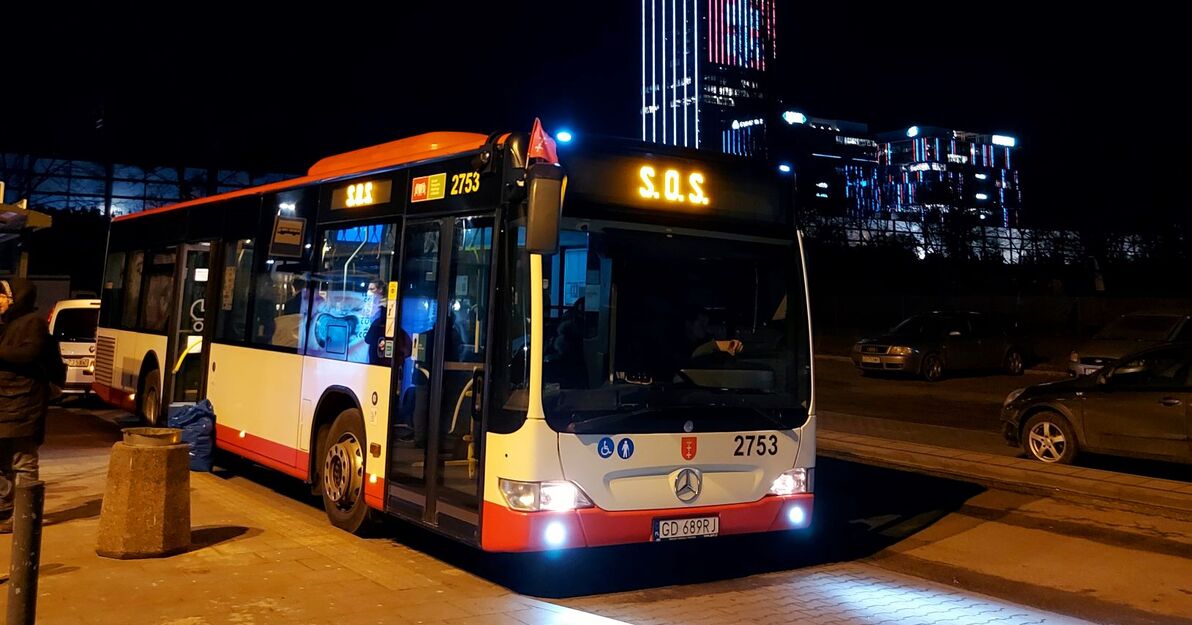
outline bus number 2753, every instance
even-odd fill
[[[778,454],[778,437],[772,434],[770,435],[738,435],[733,438],[736,445],[734,456],[756,456],[773,455]]]

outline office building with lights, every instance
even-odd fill
[[[878,185],[883,210],[898,218],[911,218],[924,221],[938,220],[947,215],[970,215],[975,221],[1006,227],[1017,227],[1022,201],[1018,171],[1014,169],[1016,138],[1005,135],[976,133],[942,128],[911,126],[907,130],[877,134]]]
[[[974,224],[996,227],[1017,227],[1022,202],[1018,172],[1014,169],[1016,140],[1008,135],[985,134],[931,127],[912,126],[903,130],[872,134],[864,123],[812,117],[796,109],[777,114],[771,130],[769,153],[780,173],[790,176],[796,190],[796,209],[807,216],[860,219],[879,219],[933,223],[967,216]]]
[[[767,97],[767,71],[775,59],[776,0],[643,0],[641,36],[641,136],[643,140],[677,146],[706,149],[747,156],[764,154],[766,146],[766,127],[772,106]]]
[[[799,111],[787,110],[771,125],[769,154],[781,173],[790,176],[794,184],[796,207],[808,215],[860,218],[876,214],[881,208],[877,180],[877,144],[864,123],[807,116]]]

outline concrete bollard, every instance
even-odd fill
[[[179,443],[181,430],[166,428],[129,428],[124,430],[125,440],[114,445],[112,449],[98,532],[96,553],[104,557],[126,559],[168,556],[185,551],[190,545],[189,447]]]

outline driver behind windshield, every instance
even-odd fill
[[[687,352],[687,360],[693,360],[719,353],[735,356],[743,350],[743,343],[738,339],[724,340],[717,340],[709,330],[710,318],[704,310],[697,308],[690,308],[683,317],[684,332],[686,343],[685,347],[691,347]]]

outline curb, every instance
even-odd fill
[[[1066,498],[1093,499],[1114,504],[1145,508],[1163,515],[1192,520],[1192,484],[1171,480],[1157,479],[1080,467],[1050,465],[1023,459],[885,439],[869,436],[836,432],[820,429],[817,433],[818,453],[837,459],[899,469],[906,469],[946,478],[973,482],[1005,490]]]

